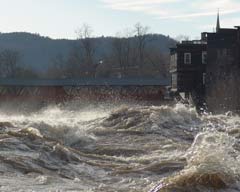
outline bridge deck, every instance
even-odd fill
[[[156,79],[144,78],[121,79],[111,78],[105,79],[101,78],[101,79],[97,78],[93,78],[91,79],[0,79],[0,86],[17,86],[32,87],[49,86],[47,87],[68,86],[167,86],[170,84],[170,80],[166,78],[154,78]]]

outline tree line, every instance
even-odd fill
[[[150,34],[148,27],[138,23],[131,29],[127,29],[117,33],[115,37],[111,38],[111,51],[100,55],[96,53],[99,48],[99,42],[94,36],[92,28],[89,25],[85,24],[76,32],[77,36],[76,42],[70,51],[67,57],[60,54],[51,60],[52,65],[48,69],[45,74],[39,74],[29,69],[25,68],[21,61],[22,55],[18,52],[14,50],[3,50],[0,54],[0,76],[14,78],[12,77],[29,78],[104,78],[115,77],[119,78],[132,77],[168,77],[168,73],[169,61],[168,54],[161,52],[157,47],[151,46],[154,39],[154,34]]]

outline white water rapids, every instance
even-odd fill
[[[27,110],[28,106],[13,105],[10,107],[5,105],[0,108],[0,191],[6,192],[19,191],[80,191],[93,192],[98,191],[111,192],[118,191],[123,192],[160,191],[176,192],[217,191],[240,191],[240,117],[235,116],[230,113],[222,115],[212,115],[206,114],[200,117],[193,108],[178,104],[174,106],[158,106],[130,104],[94,104],[84,105],[75,102],[67,104],[54,106],[48,106],[35,111]]]

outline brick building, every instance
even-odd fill
[[[216,32],[210,33],[202,33],[202,38],[198,41],[184,41],[181,43],[177,44],[175,48],[171,48],[170,52],[171,56],[171,64],[170,71],[172,75],[172,91],[179,93],[184,93],[187,97],[189,96],[199,109],[205,106],[212,112],[220,112],[233,111],[240,112],[240,90],[239,86],[240,80],[240,27],[236,27],[231,29],[225,28],[221,28],[220,25],[219,14],[217,20]]]

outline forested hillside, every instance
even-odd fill
[[[76,40],[54,39],[43,37],[37,34],[23,33],[0,33],[0,64],[2,69],[1,73],[7,76],[14,76],[14,74],[8,75],[6,71],[4,71],[4,65],[8,65],[7,61],[15,59],[15,66],[22,69],[32,76],[33,74],[45,77],[57,77],[64,78],[68,76],[78,76],[75,74],[84,74],[88,75],[92,72],[86,71],[89,65],[92,65],[95,75],[97,66],[101,71],[97,73],[104,76],[110,76],[122,67],[128,70],[127,68],[133,70],[139,60],[137,50],[139,47],[138,36],[127,37],[99,37],[95,38],[85,37]],[[141,65],[159,65],[159,63],[156,59],[164,60],[164,65],[167,65],[167,56],[169,51],[169,47],[173,46],[176,42],[172,39],[163,35],[155,34],[144,34],[144,50],[147,54],[149,58],[143,58],[147,60]],[[87,62],[85,56],[87,47],[84,48],[83,44],[90,45],[91,52]],[[126,64],[120,61],[121,57],[125,57],[124,55],[128,54],[129,59]],[[119,49],[128,49],[128,53],[121,52]],[[82,73],[77,71],[85,68]],[[74,75],[70,72],[74,70]]]

